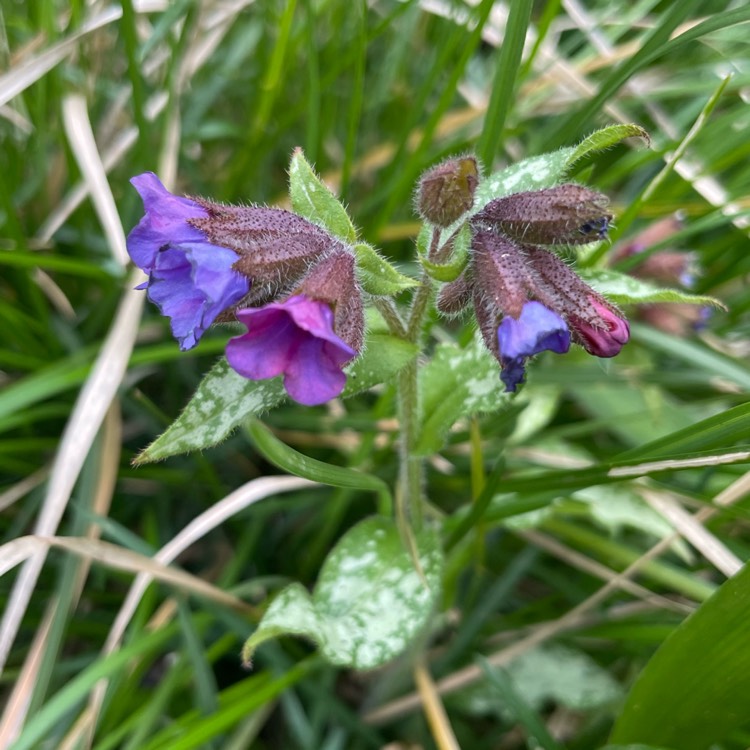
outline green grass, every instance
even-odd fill
[[[612,735],[621,745],[742,750],[750,743],[749,719],[725,716],[746,685],[746,595],[720,586],[748,558],[747,401],[750,342],[750,171],[747,106],[750,8],[740,2],[481,2],[476,4],[325,0],[236,2],[178,0],[146,15],[134,0],[110,10],[51,0],[4,4],[0,14],[0,606],[5,618],[0,626],[0,747],[126,749],[379,748],[395,742],[425,747],[604,749]],[[132,459],[175,419],[225,346],[227,328],[214,328],[194,351],[181,354],[156,309],[134,293],[121,242],[142,214],[129,177],[153,169],[178,192],[243,204],[285,202],[289,156],[298,145],[343,202],[362,236],[409,275],[417,275],[412,191],[421,171],[449,155],[475,152],[489,171],[580,140],[598,128],[617,122],[640,124],[653,138],[650,149],[634,139],[576,163],[572,178],[609,194],[616,215],[614,239],[580,261],[634,270],[616,251],[653,222],[682,211],[683,229],[657,247],[693,252],[699,272],[694,290],[725,302],[700,332],[666,333],[632,307],[632,341],[616,359],[602,363],[580,353],[538,359],[520,396],[496,415],[459,420],[426,470],[429,515],[441,519],[446,561],[440,603],[420,638],[404,656],[373,673],[332,668],[307,641],[284,639],[259,647],[250,673],[239,665],[242,646],[275,593],[294,580],[312,589],[329,550],[360,520],[385,507],[398,471],[393,387],[356,395],[334,408],[283,404],[263,420],[313,477],[323,461],[343,486],[252,489],[220,516],[220,501],[253,479],[283,475],[275,439],[256,423],[210,450],[134,469]],[[209,590],[165,576],[128,599],[137,569],[162,574],[148,561],[202,515],[205,529],[162,561],[210,584]],[[671,684],[688,684],[640,723],[627,706]],[[468,341],[470,323],[438,320],[429,342]],[[698,515],[678,526],[690,543],[666,530],[663,502]],[[720,666],[724,694],[712,685],[710,663],[697,684],[690,669],[706,654]],[[608,699],[580,700],[581,687],[591,683]],[[73,538],[50,551],[34,536]],[[689,723],[703,705],[714,707],[698,730]],[[699,628],[680,625],[699,606]],[[571,690],[552,691],[556,674]],[[705,646],[731,643],[732,654]],[[659,659],[648,660],[673,632]]]

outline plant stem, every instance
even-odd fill
[[[412,454],[416,443],[419,408],[417,374],[417,362],[413,361],[400,371],[398,378],[398,398],[400,429],[399,452],[400,469],[399,474],[399,486],[396,496],[398,515],[401,522],[410,522],[416,529],[420,528],[422,519],[421,498],[422,459]]]
[[[403,321],[391,299],[380,297],[374,297],[373,303],[376,308],[381,314],[392,334],[400,338],[407,338],[407,333],[406,328]]]

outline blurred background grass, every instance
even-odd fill
[[[532,747],[533,723],[498,686],[463,673],[477,653],[497,653],[550,623],[549,646],[527,650],[509,665],[519,699],[550,731],[542,746],[602,747],[624,692],[663,638],[748,555],[746,465],[702,466],[604,486],[584,478],[572,489],[560,477],[737,407],[708,438],[701,431],[689,450],[729,451],[747,438],[748,342],[750,57],[746,40],[750,11],[743,2],[415,1],[261,0],[97,3],[11,0],[0,7],[0,530],[5,543],[32,533],[104,540],[114,546],[52,549],[42,567],[41,546],[5,547],[6,561],[38,560],[40,576],[9,569],[0,582],[6,665],[0,688],[6,699],[0,746],[28,723],[23,747],[79,747],[86,737],[95,748],[361,748],[387,746],[450,747],[452,733],[464,748]],[[218,328],[194,351],[181,355],[155,309],[140,310],[124,265],[123,238],[142,213],[129,176],[154,169],[177,191],[235,202],[284,202],[289,154],[298,145],[346,203],[363,236],[410,273],[416,230],[411,194],[420,171],[447,155],[477,150],[488,171],[575,141],[610,122],[636,122],[651,132],[653,143],[621,145],[584,164],[575,176],[609,194],[620,216],[654,183],[651,197],[613,235],[623,244],[655,220],[683,211],[683,228],[662,245],[697,254],[697,288],[726,302],[699,334],[669,335],[640,323],[623,355],[605,366],[584,356],[539,360],[526,391],[498,416],[458,424],[445,450],[430,463],[427,495],[441,512],[454,513],[475,498],[500,455],[513,492],[500,489],[474,535],[450,554],[444,604],[429,634],[428,667],[437,681],[457,677],[459,690],[445,698],[452,731],[434,729],[415,703],[388,703],[414,690],[408,658],[372,675],[342,674],[322,664],[304,642],[264,646],[250,675],[239,667],[238,650],[269,596],[289,579],[312,583],[332,542],[356,520],[373,512],[371,498],[348,491],[307,489],[274,496],[222,520],[179,558],[179,567],[213,586],[189,598],[168,580],[150,587],[124,623],[123,650],[105,659],[134,570],[149,570],[146,560],[236,487],[273,473],[243,433],[208,452],[134,470],[129,463],[177,414],[223,347],[228,331]],[[286,405],[268,416],[268,422],[289,444],[314,457],[395,477],[393,394],[388,390],[316,410]],[[577,619],[563,618],[671,531],[651,495],[692,510],[721,500],[726,507],[701,526],[728,555],[723,565],[706,553],[707,539],[676,542],[644,566],[637,587],[629,578]],[[467,332],[458,324],[435,328],[436,338],[461,338]],[[716,748],[745,748],[750,732],[738,732]],[[681,143],[685,151],[664,179],[654,182]],[[727,76],[731,76],[711,114],[700,113]]]

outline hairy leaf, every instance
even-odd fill
[[[357,233],[344,207],[317,175],[305,158],[301,149],[297,148],[293,153],[289,169],[289,186],[291,203],[295,212],[312,222],[324,228],[334,236],[349,244],[356,242]]]
[[[421,570],[417,570],[396,526],[390,519],[375,517],[365,520],[345,534],[326,559],[312,595],[301,585],[295,583],[282,590],[269,607],[255,632],[245,643],[242,656],[249,663],[256,648],[266,640],[284,635],[296,635],[313,640],[330,663],[360,669],[372,669],[389,661],[404,651],[430,619],[440,591],[443,558],[436,529],[425,528],[415,536]]]

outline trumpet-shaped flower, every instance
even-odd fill
[[[226,356],[231,367],[246,378],[257,380],[283,375],[285,388],[293,400],[305,405],[321,404],[339,395],[345,386],[346,377],[341,368],[357,355],[357,351],[344,342],[334,331],[334,315],[328,303],[299,294],[281,302],[270,303],[262,307],[239,310],[236,317],[249,328],[247,333],[232,339],[227,343]]]
[[[230,249],[208,242],[205,234],[188,221],[208,216],[207,210],[193,200],[171,194],[153,173],[145,173],[130,180],[144,201],[145,215],[129,235],[127,241],[128,251],[135,264],[149,274],[149,280],[139,287],[146,289],[150,300],[155,303],[163,314],[171,319],[171,328],[183,351],[194,347],[204,332],[222,312],[248,294],[251,283],[249,278],[237,272],[234,268],[239,256]]]
[[[521,313],[517,319],[509,315],[504,316],[498,327],[497,335],[501,366],[501,378],[508,392],[514,392],[518,384],[525,382],[525,359],[547,350],[562,354],[568,351],[570,344],[570,333],[564,319],[537,301],[529,301],[524,304]]]

